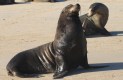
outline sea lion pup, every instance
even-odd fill
[[[11,4],[15,3],[15,1],[13,0],[0,0],[0,5]]]
[[[41,74],[45,73],[54,72],[53,78],[60,78],[65,76],[69,71],[78,67],[78,66],[82,66],[84,68],[94,68],[96,67],[91,67],[88,65],[87,54],[87,44],[82,27],[81,22],[79,18],[80,5],[78,4],[74,5],[70,4],[63,9],[59,18],[55,36],[54,41],[40,46],[32,49],[21,52],[16,55],[11,59],[6,68],[8,72],[8,75],[14,76],[25,77],[35,77],[40,75]]]
[[[107,6],[101,3],[94,3],[91,5],[90,6],[87,14],[80,16],[81,22],[82,22],[82,26],[84,29],[85,34],[86,36],[97,35],[101,35],[110,36],[111,35],[105,28],[105,26],[107,22],[109,15],[109,11]]]

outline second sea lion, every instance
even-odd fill
[[[105,28],[105,26],[108,20],[109,14],[109,10],[107,6],[101,3],[92,3],[94,4],[90,5],[88,12],[88,13],[81,16],[80,17],[81,23],[82,21],[82,26],[84,29],[85,34],[86,36],[97,35],[101,35],[110,36],[111,35]]]

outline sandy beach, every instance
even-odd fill
[[[53,80],[53,75],[52,73],[48,74],[42,74],[42,77],[38,78],[26,78],[12,77],[7,75],[6,66],[10,59],[16,54],[21,51],[33,48],[46,43],[53,41],[55,34],[58,19],[61,11],[66,5],[79,3],[81,6],[81,10],[80,15],[82,15],[86,13],[90,5],[95,2],[100,2],[106,4],[109,9],[109,19],[106,25],[106,29],[114,36],[106,37],[101,37],[87,38],[88,53],[89,63],[91,65],[109,65],[109,67],[98,69],[88,70],[84,70],[79,68],[73,71],[65,77],[57,80],[123,80],[123,0],[72,0],[68,1],[55,3],[43,2],[44,3],[37,2],[33,2],[22,4],[4,5],[0,6],[0,80]]]

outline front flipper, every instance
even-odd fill
[[[56,54],[55,57],[56,65],[56,69],[54,75],[53,74],[54,79],[61,78],[63,77],[68,73],[65,61],[64,60],[63,55],[59,54]]]

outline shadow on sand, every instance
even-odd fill
[[[123,31],[111,31],[110,33],[114,36],[123,36]]]
[[[97,35],[88,36],[85,38],[94,38],[101,37],[105,37],[118,36],[123,36],[123,31],[111,31],[110,34],[111,32],[111,36],[99,35],[101,34]]]
[[[89,64],[92,66],[102,66],[107,65],[109,67],[95,69],[91,69],[89,70],[90,69],[86,70],[81,68],[77,68],[77,69],[68,74],[68,76],[82,73],[91,72],[105,71],[119,70],[123,70],[123,62],[119,62],[115,63],[107,63],[93,64]]]

